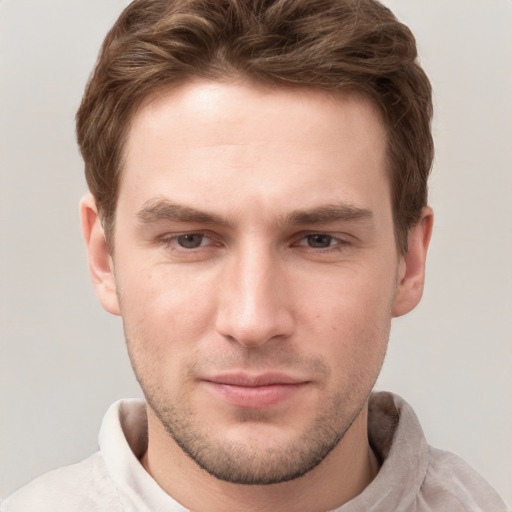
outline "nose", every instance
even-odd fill
[[[287,277],[282,264],[276,256],[270,251],[248,249],[231,258],[224,269],[222,282],[219,291],[219,299],[216,322],[217,331],[224,337],[234,340],[246,347],[259,347],[271,340],[288,338],[293,332],[295,324],[292,308],[292,298],[287,291]]]

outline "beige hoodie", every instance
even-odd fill
[[[401,398],[390,393],[372,393],[369,409],[369,435],[372,446],[382,463],[379,474],[359,496],[332,512],[507,512],[505,504],[487,482],[457,456],[428,446],[418,420],[411,407]],[[121,400],[112,405],[105,415],[99,437],[100,451],[80,463],[53,471],[35,480],[6,499],[1,508],[1,512],[151,512],[187,512],[184,508],[163,491],[144,469],[135,454],[143,453],[146,436],[145,404],[142,400]]]

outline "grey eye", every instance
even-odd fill
[[[317,248],[326,248],[331,246],[333,240],[332,236],[324,234],[313,234],[306,237],[307,243],[310,247]]]
[[[181,247],[189,249],[193,249],[201,246],[203,242],[204,235],[200,234],[192,233],[190,234],[186,234],[178,236],[176,240]]]

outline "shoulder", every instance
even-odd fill
[[[108,512],[120,512],[121,508],[117,498],[115,489],[107,473],[101,454],[97,453],[79,463],[58,469],[41,476],[7,497],[1,505],[1,512],[60,512],[85,512],[95,510],[100,510]]]
[[[507,507],[494,489],[488,484],[486,480],[457,455],[434,448],[429,447],[429,458],[426,475],[421,487],[419,499],[429,506],[428,510],[447,510],[446,506],[450,506],[449,510],[453,512],[507,512]]]

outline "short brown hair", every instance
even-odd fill
[[[416,224],[427,201],[427,180],[433,160],[433,142],[430,127],[432,115],[431,85],[418,63],[415,40],[410,30],[396,19],[389,9],[374,0],[135,0],[122,13],[103,43],[95,69],[88,83],[77,116],[77,138],[84,161],[87,183],[95,198],[108,241],[112,239],[124,144],[132,116],[142,101],[157,90],[180,85],[194,78],[222,80],[238,75],[263,84],[310,87],[332,91],[354,90],[363,93],[379,106],[387,126],[389,163],[396,239],[399,250],[406,253],[408,230]]]

